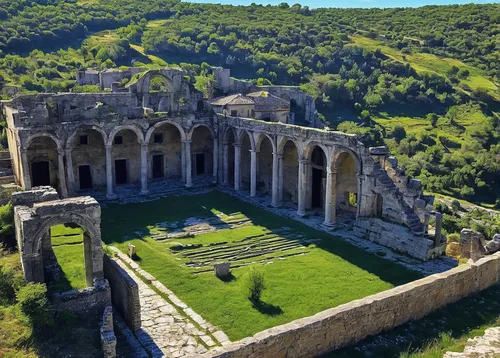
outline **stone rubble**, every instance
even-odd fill
[[[468,340],[463,352],[446,352],[442,358],[496,358],[500,357],[500,327],[495,327],[493,328],[488,328],[483,336],[472,338]]]

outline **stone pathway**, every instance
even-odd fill
[[[476,337],[468,340],[463,352],[459,353],[455,352],[446,352],[442,358],[496,358],[500,357],[500,327],[494,327],[486,330],[484,336]]]
[[[152,276],[142,269],[125,255],[115,248],[111,247],[113,251],[117,253],[118,258],[117,262],[138,285],[141,307],[141,313],[142,327],[135,334],[142,345],[152,357],[170,357],[174,358],[205,353],[208,349],[221,344],[225,345],[230,343],[228,337],[221,331],[207,322],[180,300],[169,290]],[[168,296],[168,301],[146,284],[137,274],[145,278],[159,291]]]

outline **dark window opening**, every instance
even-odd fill
[[[155,133],[154,136],[154,143],[158,144],[163,143],[163,134],[161,133]]]
[[[36,162],[32,163],[31,167],[32,171],[32,185],[33,187],[50,185],[50,175],[49,162],[47,161],[39,161],[41,162]]]
[[[252,109],[251,112],[251,117],[254,118],[255,116],[255,110]]]
[[[200,175],[205,174],[205,153],[195,154],[196,168],[196,175]]]
[[[237,110],[231,110],[231,116],[236,117],[238,116]]]
[[[127,169],[126,160],[124,159],[118,159],[120,160],[115,160],[115,180],[117,185],[122,184],[126,184],[127,182]]]
[[[88,136],[86,135],[81,135],[80,138],[80,145],[88,145]]]
[[[90,165],[82,165],[84,166],[79,166],[79,174],[80,190],[91,189],[92,189],[92,181],[91,170]]]
[[[152,169],[153,179],[165,177],[164,176],[164,155],[153,155],[152,165]]]
[[[123,144],[123,137],[121,136],[115,136],[114,140],[114,144],[119,145]]]

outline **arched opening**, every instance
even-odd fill
[[[334,164],[334,168],[337,170],[336,191],[336,206],[337,208],[348,212],[355,213],[357,209],[358,201],[357,163],[355,158],[350,152],[342,152],[337,157]]]
[[[49,185],[60,190],[58,171],[58,148],[54,139],[48,136],[37,136],[31,141],[27,150],[27,158],[29,165],[31,181],[32,187],[43,186]]]
[[[298,203],[298,173],[299,159],[298,150],[296,146],[293,141],[289,140],[285,144],[283,148],[283,186],[283,201],[286,202]]]
[[[235,150],[234,145],[236,141],[235,136],[234,130],[231,128],[229,128],[226,134],[227,148],[228,153],[227,154],[228,161],[227,165],[228,173],[228,180],[226,184],[234,185],[234,180],[235,174],[234,176],[235,166]]]
[[[192,140],[191,158],[192,168],[192,176],[210,176],[212,179],[213,167],[213,137],[211,132],[207,126],[200,126],[195,128],[191,136]]]
[[[149,86],[148,91],[149,93],[168,92],[170,91],[170,85],[168,79],[164,76],[160,74],[155,74],[150,77],[149,82]]]
[[[310,164],[311,162],[308,178],[309,200],[308,200],[310,208],[320,208],[324,207],[325,191],[326,165],[327,161],[326,156],[322,148],[315,146],[311,153]]]
[[[132,129],[125,128],[118,131],[112,139],[113,178],[115,185],[132,184],[140,182],[141,178],[140,172],[141,172],[140,144],[138,136]]]
[[[182,164],[181,160],[182,150],[182,138],[180,130],[174,125],[169,123],[166,123],[154,129],[149,140],[149,162],[150,164],[148,172],[149,178],[155,180],[161,180],[169,178],[180,178],[182,174]]]
[[[267,136],[263,136],[260,146],[258,154],[257,177],[257,191],[263,194],[272,195],[272,182],[273,160],[273,146],[270,140]]]
[[[247,132],[244,132],[242,136],[241,143],[241,162],[240,160],[241,176],[242,187],[246,190],[250,191],[251,173],[251,152],[250,152],[252,148],[249,135]]]
[[[103,136],[98,130],[88,128],[78,131],[74,136],[69,144],[71,151],[71,161],[67,161],[67,165],[72,165],[73,176],[74,180],[73,186],[74,190],[81,191],[106,187],[106,163],[105,144]]]
[[[42,256],[44,275],[48,289],[51,293],[64,292],[75,289],[80,290],[84,288],[92,286],[93,282],[92,273],[92,258],[91,239],[86,230],[74,223],[66,223],[52,226],[42,238]]]

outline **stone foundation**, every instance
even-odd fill
[[[434,247],[434,242],[421,235],[412,234],[409,229],[403,226],[394,224],[375,218],[357,220],[354,225],[354,231],[357,236],[391,248],[397,251],[422,260],[438,257],[445,253],[446,247],[446,241],[439,246]]]
[[[377,294],[323,311],[313,316],[300,319],[260,332],[253,336],[220,348],[214,349],[201,357],[207,358],[285,358],[314,357],[355,343],[367,337],[388,330],[412,320],[419,319],[433,311],[496,284],[500,281],[500,254],[496,253],[471,264],[465,264],[443,273],[433,275]]]

